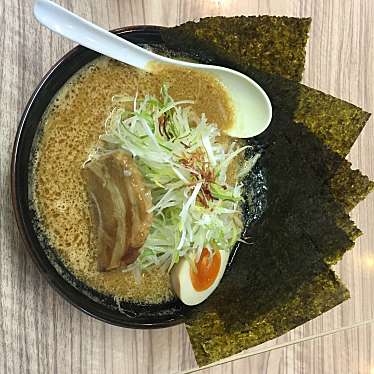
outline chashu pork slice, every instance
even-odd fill
[[[153,215],[147,211],[152,207],[151,191],[145,186],[144,180],[132,156],[123,151],[113,151],[85,164],[82,170],[82,176],[84,180],[90,203],[90,212],[92,224],[91,243],[98,251],[97,263],[99,271],[106,271],[130,264],[135,261],[139,254],[139,250],[143,245],[149,233]]]

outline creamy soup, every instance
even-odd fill
[[[168,84],[170,94],[175,100],[187,99],[194,100],[193,109],[198,115],[205,113],[209,122],[213,122],[222,130],[232,123],[232,113],[227,95],[220,84],[209,76],[195,71],[158,66],[152,75],[104,57],[100,57],[76,74],[59,92],[51,103],[42,120],[42,131],[38,143],[33,172],[33,196],[42,229],[47,236],[51,244],[69,269],[82,281],[101,292],[115,296],[120,299],[142,302],[160,303],[172,297],[168,275],[154,269],[141,275],[140,280],[135,278],[133,273],[120,270],[105,272],[98,271],[96,260],[97,256],[95,249],[90,246],[90,218],[87,198],[81,174],[81,168],[88,155],[98,141],[99,134],[103,133],[105,120],[113,108],[112,96],[117,94],[142,97],[147,94],[158,95],[163,82]],[[221,141],[227,140],[222,136]]]

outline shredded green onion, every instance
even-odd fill
[[[112,99],[116,106],[106,121],[105,132],[100,138],[103,145],[89,157],[94,158],[100,154],[115,149],[124,149],[132,154],[152,193],[153,206],[150,210],[154,216],[151,229],[138,258],[127,270],[143,271],[155,265],[166,271],[171,269],[182,257],[198,260],[204,247],[212,253],[215,248],[229,251],[240,238],[242,227],[240,204],[242,188],[241,178],[250,171],[257,159],[257,155],[247,162],[235,185],[230,185],[226,175],[231,161],[249,146],[239,147],[237,141],[228,146],[217,141],[219,131],[217,127],[207,122],[205,115],[198,119],[189,106],[194,102],[187,100],[176,102],[170,97],[166,84],[161,88],[160,99],[153,96],[146,96],[142,98],[117,95]]]

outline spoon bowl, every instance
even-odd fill
[[[156,54],[121,38],[89,22],[49,0],[35,0],[34,15],[39,22],[53,31],[77,43],[102,54],[122,62],[144,70],[151,71],[152,63],[156,62],[172,64],[182,67],[201,70],[214,76],[223,84],[232,102],[234,114],[234,121],[232,126],[225,131],[229,136],[240,138],[249,138],[260,134],[269,126],[272,115],[272,109],[270,101],[263,89],[250,78],[234,70],[218,66],[200,64],[176,60]]]

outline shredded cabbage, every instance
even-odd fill
[[[105,123],[105,134],[101,135],[102,147],[89,157],[93,158],[106,151],[121,148],[132,154],[152,194],[153,206],[151,210],[154,216],[151,229],[138,258],[127,270],[142,271],[155,265],[168,272],[183,256],[198,261],[204,247],[213,253],[216,248],[229,251],[239,239],[243,227],[240,208],[242,187],[240,178],[234,185],[230,185],[227,176],[228,169],[232,160],[249,146],[240,147],[235,141],[228,146],[216,141],[219,134],[218,128],[208,122],[204,114],[198,119],[190,107],[192,100],[174,101],[170,96],[166,85],[161,88],[160,99],[147,95],[142,99],[118,95],[112,98],[116,106]],[[245,173],[249,172],[257,159],[257,155],[251,160],[246,162]]]

